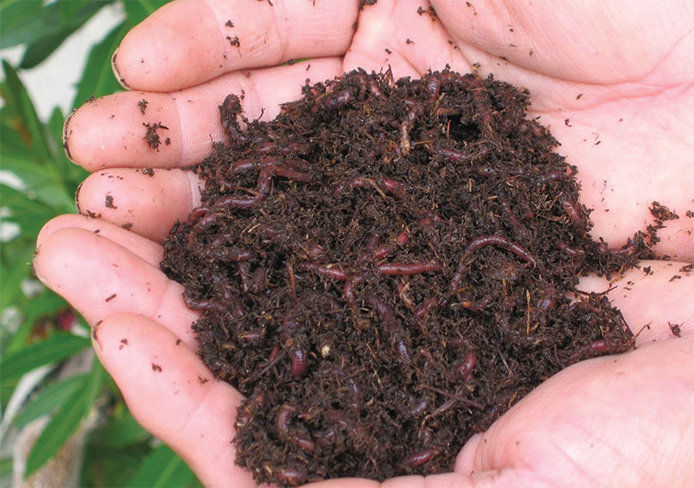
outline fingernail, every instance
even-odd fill
[[[102,346],[99,340],[98,335],[98,329],[103,320],[99,320],[92,326],[91,331],[91,335],[93,343],[101,350]]]
[[[130,89],[130,87],[126,84],[125,80],[120,74],[117,67],[116,63],[118,50],[116,49],[113,54],[111,61],[112,70],[115,77],[121,86],[125,89]]]
[[[62,142],[63,148],[67,157],[70,161],[74,163],[73,159],[72,159],[69,147],[69,123],[76,111],[74,109],[71,114],[68,116],[63,125],[62,136]]]
[[[78,186],[76,190],[74,198],[75,202],[75,205],[78,213],[82,214],[81,209],[79,203],[79,195],[81,190],[84,183],[84,181],[82,181]]]

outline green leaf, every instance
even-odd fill
[[[20,134],[34,154],[43,159],[50,159],[51,155],[46,138],[44,127],[38,117],[34,106],[27,91],[13,67],[3,59],[2,63],[5,77],[5,81],[0,87],[0,93],[9,111],[6,114],[9,120],[9,124]]]
[[[136,443],[143,442],[152,436],[138,424],[130,412],[126,410],[124,414],[120,417],[111,418],[108,424],[94,432],[94,437],[99,439],[97,443],[101,446],[113,448],[123,448]]]
[[[66,188],[66,182],[62,180],[63,175],[57,174],[53,165],[41,165],[17,155],[0,150],[0,157],[2,161],[2,168],[13,173],[23,181],[26,188],[22,192],[35,196],[35,200],[55,209],[55,213],[70,213],[76,211],[73,194]]]
[[[153,450],[142,463],[133,477],[128,483],[127,486],[135,488],[141,487],[156,488],[164,488],[185,487],[193,481],[195,476],[188,466],[166,445],[161,445]]]
[[[78,428],[83,418],[90,412],[103,381],[104,371],[99,362],[95,360],[92,370],[89,374],[86,387],[77,390],[63,405],[49,422],[35,443],[27,459],[25,477],[29,477],[32,474],[58,453],[65,443]]]
[[[52,34],[40,38],[28,45],[19,64],[19,68],[24,69],[30,69],[38,65],[52,54],[79,26],[75,25],[69,25],[62,29]]]
[[[105,5],[112,2],[112,0],[59,0],[46,4],[41,0],[7,0],[0,5],[0,16],[3,20],[3,27],[0,31],[0,49],[20,44],[31,44],[46,38],[54,38],[58,46],[65,38],[59,39],[55,37],[57,33],[70,29],[74,30],[85,23],[92,16]]]
[[[0,479],[12,474],[13,466],[13,458],[4,458],[0,459]]]
[[[35,239],[43,225],[47,221],[58,214],[54,208],[32,199],[27,195],[15,189],[0,183],[0,193],[2,196],[2,206],[7,207],[11,210],[11,216],[3,217],[3,221],[16,222],[20,227],[22,235]]]
[[[63,405],[78,390],[84,388],[88,383],[90,374],[82,374],[67,378],[61,381],[49,384],[32,400],[20,411],[14,419],[15,426],[20,429],[36,419],[52,412]]]
[[[78,88],[76,96],[73,102],[73,107],[77,107],[83,103],[91,96],[97,97],[112,93],[121,87],[115,78],[109,61],[114,52],[129,29],[125,21],[115,28],[99,43],[93,46],[89,53],[85,67]]]
[[[3,353],[8,354],[23,348],[37,321],[41,317],[53,315],[59,311],[68,307],[67,302],[60,296],[46,288],[43,292],[22,304],[22,308],[24,312],[24,318],[19,328],[7,342],[6,347]],[[27,251],[31,250],[30,247]]]
[[[142,444],[131,445],[124,449],[117,449],[96,445],[90,443],[86,448],[83,470],[81,480],[76,486],[109,487],[129,487],[128,482],[132,477],[143,459],[151,449]]]
[[[133,26],[139,23],[170,0],[126,0],[124,5],[129,24]]]
[[[9,268],[5,269],[4,262],[2,268],[2,275],[0,283],[2,284],[2,293],[0,293],[0,310],[16,302],[17,295],[21,292],[20,283],[30,274],[30,264],[34,250],[30,248],[24,250],[20,258],[11,263]]]
[[[43,6],[43,0],[6,0],[0,4],[0,18],[2,18],[2,29],[0,29],[0,49],[6,48],[26,42],[35,34],[28,31],[28,25],[41,15],[41,10]]]
[[[3,383],[20,377],[24,374],[38,367],[62,360],[89,346],[89,339],[63,332],[56,332],[42,341],[31,344],[20,350],[5,355],[0,361],[0,369]]]

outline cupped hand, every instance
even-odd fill
[[[72,160],[93,172],[77,194],[81,213],[100,218],[66,215],[49,222],[38,237],[37,276],[74,305],[95,328],[96,353],[117,382],[138,421],[182,455],[207,486],[253,486],[250,475],[233,464],[233,423],[240,395],[227,384],[215,381],[197,356],[191,325],[196,317],[183,303],[181,286],[167,279],[157,268],[162,254],[160,243],[174,221],[182,219],[199,203],[199,180],[181,168],[199,162],[223,136],[216,109],[227,93],[242,94],[247,117],[269,119],[279,111],[279,104],[299,97],[305,81],[318,82],[357,67],[378,71],[390,67],[397,78],[448,66],[463,73],[472,69],[531,89],[531,115],[552,129],[569,161],[578,167],[583,203],[593,210],[594,233],[615,247],[653,221],[647,207],[656,200],[681,216],[666,223],[655,249],[660,259],[647,263],[653,274],[636,269],[619,278],[609,295],[635,333],[649,324],[637,337],[637,351],[580,363],[551,378],[513,408],[483,434],[473,437],[462,451],[452,473],[422,478],[401,478],[385,482],[390,488],[459,486],[694,486],[694,470],[687,456],[694,439],[694,273],[678,271],[694,259],[694,190],[694,109],[694,10],[688,2],[579,1],[518,3],[514,2],[382,0],[359,11],[356,1],[290,1],[176,0],[158,11],[128,34],[114,57],[115,72],[129,91],[98,99],[79,109],[65,125],[66,145]],[[160,145],[154,150],[143,138],[147,124],[159,124]],[[376,484],[365,480],[333,480],[327,486],[371,487]],[[609,285],[593,276],[582,281],[586,290],[603,291]],[[679,324],[681,338],[672,337],[672,324]]]

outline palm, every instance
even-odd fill
[[[600,2],[578,2],[574,10],[569,2],[553,9],[548,1],[519,8],[486,2],[431,1],[443,22],[426,13],[429,4],[412,0],[383,0],[359,14],[359,30],[352,31],[358,9],[346,9],[342,2],[252,2],[252,7],[240,9],[236,1],[177,0],[132,32],[118,51],[117,66],[127,85],[149,92],[128,92],[98,100],[80,109],[67,126],[68,146],[74,161],[96,172],[86,180],[78,197],[81,210],[103,215],[101,221],[66,215],[49,223],[40,236],[36,270],[43,280],[70,300],[98,328],[97,353],[121,387],[135,415],[147,427],[181,453],[207,484],[252,485],[248,475],[236,469],[228,442],[233,435],[232,414],[241,397],[226,384],[200,381],[211,375],[194,354],[196,343],[189,326],[196,316],[183,305],[180,286],[167,280],[156,268],[162,252],[159,242],[175,220],[184,218],[199,201],[198,182],[190,173],[175,169],[146,176],[132,168],[152,166],[174,168],[194,163],[208,153],[211,140],[222,138],[215,108],[227,93],[244,91],[248,116],[274,117],[279,103],[297,97],[306,77],[318,82],[359,66],[377,70],[390,66],[395,76],[414,75],[449,64],[454,69],[467,72],[477,62],[481,71],[532,89],[532,115],[539,115],[562,143],[562,151],[579,167],[583,202],[594,209],[595,232],[617,247],[651,220],[647,208],[655,199],[683,216],[662,230],[658,253],[693,262],[692,219],[683,217],[691,206],[693,175],[685,170],[691,154],[692,61],[685,56],[693,41],[684,28],[692,24],[694,12],[657,5],[652,13],[627,3],[610,25]],[[462,452],[455,473],[431,478],[430,485],[469,482],[468,474],[491,481],[493,469],[519,484],[567,484],[566,477],[595,484],[617,464],[625,467],[623,479],[663,469],[662,464],[624,464],[625,457],[644,459],[656,443],[676,467],[678,439],[666,434],[686,432],[692,409],[691,339],[669,339],[622,356],[583,363],[557,375],[514,408],[485,434],[485,441],[472,440]],[[670,336],[668,322],[691,324],[694,313],[690,298],[694,275],[669,282],[680,263],[652,261],[653,276],[633,270],[610,295],[634,330],[650,322],[652,327],[639,336],[640,343]],[[166,124],[171,143],[154,152],[142,140],[144,122]],[[586,277],[584,288],[604,290],[604,281]],[[294,58],[313,58],[294,65],[260,69]],[[643,45],[633,40],[636,28],[650,31]],[[683,366],[671,371],[663,361],[678,356]],[[652,373],[639,387],[626,388],[640,380],[644,366]],[[137,101],[148,99],[146,114],[141,113]],[[640,431],[639,443],[632,442],[634,429]],[[612,380],[623,371],[623,385]],[[112,206],[105,206],[106,195],[112,195]],[[228,42],[238,35],[240,46]],[[222,26],[228,18],[235,27]]]

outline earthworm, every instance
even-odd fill
[[[413,124],[418,114],[416,106],[409,110],[406,116],[401,123],[400,128],[400,142],[399,147],[401,155],[409,155],[411,148],[411,138],[410,133]]]
[[[348,279],[344,286],[343,290],[343,294],[345,301],[350,309],[356,309],[356,298],[354,294],[354,287],[358,285],[364,279],[363,275],[355,275]]]
[[[494,245],[502,248],[516,255],[532,265],[533,267],[537,266],[537,259],[525,249],[519,245],[503,237],[494,235],[488,235],[476,238],[470,243],[463,254],[464,258],[473,252],[488,245]]]
[[[376,181],[371,178],[365,177],[354,177],[356,178],[346,179],[340,182],[336,187],[334,191],[334,195],[336,195],[343,192],[347,189],[360,188],[371,186],[378,190],[379,189],[376,183]]]
[[[518,219],[515,213],[511,208],[507,201],[502,201],[501,205],[504,211],[508,217],[508,220],[511,226],[518,234],[522,239],[527,239],[530,235],[530,231],[525,227],[522,224]]]
[[[394,250],[394,246],[391,244],[385,244],[375,248],[371,252],[371,258],[375,260],[379,260],[384,258],[390,254]]]
[[[308,262],[300,262],[298,265],[300,271],[312,271],[323,277],[336,279],[342,281],[348,280],[350,276],[342,267],[330,265],[320,265],[316,263]]]
[[[376,309],[386,329],[391,335],[395,343],[395,347],[402,362],[406,365],[411,363],[411,356],[404,339],[405,331],[397,321],[391,308],[384,302],[380,299],[373,296],[369,298],[369,304]]]
[[[466,355],[464,359],[456,368],[466,382],[470,380],[472,376],[472,371],[477,363],[477,357],[474,351],[470,350]]]
[[[369,79],[368,82],[369,90],[372,94],[373,95],[379,98],[381,98],[384,96],[382,92],[373,79]]]
[[[279,158],[272,158],[266,157],[261,159],[261,161],[257,161],[253,159],[245,159],[237,161],[232,167],[232,173],[237,173],[254,169],[261,169],[267,166],[271,166],[276,164],[280,161]]]
[[[281,406],[276,418],[276,425],[277,431],[281,434],[285,435],[289,433],[288,423],[292,415],[296,410],[296,408],[286,404]]]
[[[433,153],[433,154],[442,156],[451,161],[457,163],[462,163],[474,161],[484,158],[489,152],[489,147],[484,144],[469,149],[466,151],[462,151],[453,149],[443,148],[436,146],[428,146],[429,152]]]
[[[415,417],[421,414],[427,409],[428,405],[428,399],[425,397],[421,400],[413,407],[407,412],[411,417]]]
[[[189,308],[218,313],[225,315],[229,314],[226,305],[209,300],[197,300],[184,294],[184,299],[186,304]]]
[[[249,208],[263,201],[267,196],[270,190],[272,177],[276,169],[274,166],[265,166],[259,173],[255,193],[252,197],[247,198],[243,198],[236,196],[230,196],[221,200],[215,207],[223,207],[230,206],[238,208]]]
[[[336,110],[341,108],[350,103],[353,95],[351,90],[347,89],[336,93],[327,93],[325,97],[322,101],[323,109],[332,110]]]
[[[591,343],[588,347],[590,351],[599,354],[603,354],[612,352],[612,348],[603,338],[602,340],[598,340]]]
[[[379,178],[378,181],[380,184],[390,192],[396,192],[402,190],[403,186],[400,182],[387,178]]]
[[[369,435],[361,425],[349,419],[341,412],[330,408],[326,413],[327,418],[341,427],[351,436],[355,444],[360,444],[369,448],[374,448],[377,444],[376,440],[370,435]]]
[[[306,373],[308,366],[308,361],[306,355],[304,351],[300,349],[295,349],[293,352],[293,356],[291,362],[291,373],[293,377],[297,378],[302,376]]]
[[[579,208],[579,204],[570,200],[566,198],[561,198],[560,203],[568,216],[573,223],[578,226],[582,225],[583,220],[580,214]]]
[[[436,449],[430,448],[425,450],[411,455],[406,458],[400,463],[403,467],[408,468],[414,468],[422,465],[428,462],[438,453]]]
[[[377,247],[371,249],[371,256],[374,260],[378,260],[382,259],[395,250],[395,245],[402,245],[406,244],[410,237],[408,231],[404,231],[394,238],[395,244],[391,243],[384,244]]]
[[[306,182],[310,182],[314,179],[311,175],[297,171],[286,166],[279,166],[275,168],[274,174],[278,176],[284,177],[296,181]]]
[[[313,441],[305,437],[300,436],[295,434],[291,436],[291,440],[301,449],[305,451],[314,452],[316,447]]]
[[[277,478],[281,481],[285,482],[292,486],[298,486],[304,483],[307,479],[306,468],[297,464],[298,465],[290,467],[288,466],[283,466],[276,470],[276,474]],[[272,473],[272,469],[270,469],[270,473]]]
[[[207,251],[209,257],[213,259],[225,262],[240,262],[249,261],[253,255],[248,249],[236,249],[232,248],[230,249],[222,247],[213,247]]]
[[[575,257],[584,252],[570,247],[565,243],[560,241],[559,243],[558,241],[557,247],[571,257]]]
[[[418,274],[431,271],[440,271],[442,267],[441,263],[436,260],[427,261],[410,263],[384,263],[377,266],[377,270],[382,274],[387,275],[398,275],[402,276]]]
[[[419,320],[423,318],[426,318],[430,310],[438,303],[438,298],[432,297],[428,299],[416,310],[415,315],[416,319]]]
[[[209,209],[205,207],[199,207],[192,211],[189,215],[186,222],[188,224],[192,224],[201,217],[202,217],[208,213]]]

